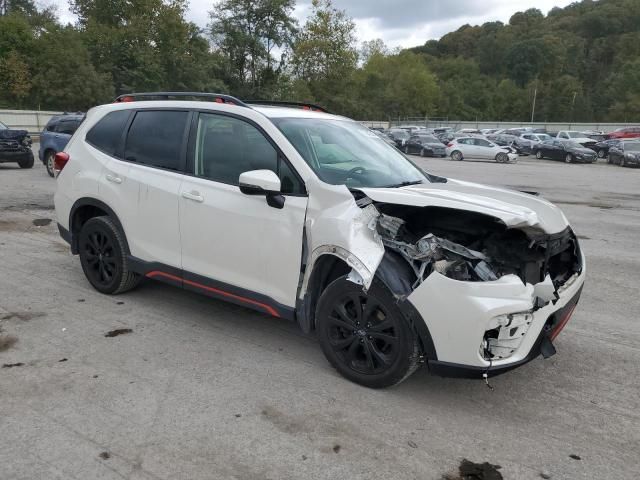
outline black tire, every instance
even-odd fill
[[[55,177],[54,170],[55,151],[51,150],[47,150],[45,153],[44,164],[48,173],[50,177]]]
[[[324,354],[330,363],[338,372],[351,381],[370,388],[383,388],[395,385],[406,379],[418,368],[420,360],[420,350],[418,338],[403,316],[397,305],[396,300],[380,280],[375,278],[367,293],[363,291],[362,286],[348,280],[344,275],[331,283],[325,290],[319,300],[316,312],[316,326],[318,338]]]
[[[461,151],[456,150],[452,152],[451,155],[452,160],[458,161],[462,161],[463,160],[463,156]]]
[[[541,151],[539,150],[537,150],[535,154],[536,158],[539,159],[543,159],[543,156]]]
[[[409,153],[409,148],[408,146],[404,146],[404,150],[403,148],[404,153],[408,155]]]
[[[95,289],[104,294],[119,294],[135,288],[142,278],[139,274],[132,272],[127,258],[125,237],[111,218],[106,216],[100,216],[89,219],[82,227],[79,236],[79,252],[82,268],[88,280]]]
[[[33,167],[34,165],[34,156],[32,152],[29,152],[28,158],[18,161],[18,164],[21,169],[29,169]]]
[[[605,158],[606,154],[605,150],[603,149],[599,149],[597,152],[597,156],[600,158]]]
[[[573,163],[573,155],[570,153],[568,153],[565,157],[565,163]]]
[[[509,162],[509,158],[507,154],[505,153],[498,153],[496,156],[496,161],[499,163],[507,163]]]
[[[420,154],[421,157],[425,157],[427,156],[426,153],[425,149],[423,148],[422,147]]]
[[[621,167],[625,167],[626,166],[626,162],[624,157],[623,156],[620,160],[620,165]]]

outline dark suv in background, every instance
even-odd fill
[[[66,113],[66,112],[60,115],[56,115],[51,118],[40,135],[40,139],[39,158],[45,166],[49,175],[54,177],[54,159],[56,153],[63,151],[68,142],[84,118],[84,112]]]
[[[12,130],[0,121],[0,163],[6,163],[17,162],[20,168],[32,168],[34,163],[34,156],[31,149],[32,141],[26,130]]]

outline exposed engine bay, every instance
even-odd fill
[[[535,284],[544,281],[548,274],[556,290],[580,269],[580,259],[577,242],[570,228],[554,236],[536,231],[527,232],[517,229],[508,229],[497,219],[473,212],[435,207],[416,207],[386,204],[374,204],[380,213],[375,226],[386,249],[398,253],[411,267],[415,276],[413,280],[413,289],[417,288],[428,275],[435,271],[452,279],[464,281],[491,281],[508,274],[515,274],[525,283]]]

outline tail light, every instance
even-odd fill
[[[54,158],[54,171],[58,176],[60,172],[61,172],[68,162],[70,158],[69,154],[65,152],[57,152]]]
[[[451,142],[447,144],[447,147],[451,148],[452,147],[455,145]]]

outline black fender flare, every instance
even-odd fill
[[[97,208],[105,212],[114,222],[120,231],[123,233],[125,242],[126,253],[131,254],[126,236],[124,233],[125,231],[117,215],[112,208],[105,203],[92,197],[82,197],[74,202],[69,215],[69,226],[71,250],[72,254],[78,254],[78,239],[79,227],[75,225],[74,219],[78,210],[83,207],[89,206]]]

